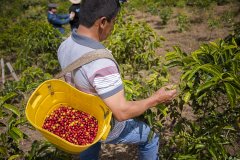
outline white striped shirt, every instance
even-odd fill
[[[70,73],[65,76],[67,82],[73,85],[78,89],[84,92],[91,94],[96,95],[104,99],[114,95],[123,89],[123,83],[119,72],[117,66],[114,61],[105,58],[99,59],[89,63],[73,71],[73,78]],[[58,50],[58,59],[60,63],[62,70],[74,61],[85,54],[96,49],[103,49],[105,48],[102,44],[87,37],[81,36],[76,33],[74,29],[72,35],[61,44]],[[125,126],[125,122],[119,122],[115,120],[115,124],[106,141],[106,143],[118,137],[124,128]]]

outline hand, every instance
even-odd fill
[[[73,12],[71,12],[69,17],[72,21],[75,16],[75,13]]]
[[[173,89],[174,86],[172,85],[168,85],[166,86],[161,88],[156,92],[155,93],[153,96],[155,98],[156,98],[157,103],[165,103],[169,101],[170,101],[175,98],[177,92],[176,89]]]

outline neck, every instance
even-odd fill
[[[96,29],[96,26],[95,26],[88,28],[84,26],[80,25],[77,30],[77,32],[80,36],[81,35],[85,36],[89,38],[97,41],[100,42],[99,34],[98,33],[98,29]]]

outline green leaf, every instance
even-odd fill
[[[193,155],[181,155],[176,159],[179,160],[196,160],[197,158],[197,156]]]
[[[151,129],[148,136],[148,142],[150,142],[152,140],[154,133],[153,129],[152,131]]]
[[[40,149],[37,150],[37,154],[40,155],[38,154],[46,153],[46,152],[52,145],[49,143],[44,143],[41,147],[40,145]]]
[[[168,108],[164,105],[163,104],[159,104],[155,107],[163,114],[164,117],[167,116],[168,112]]]
[[[205,148],[205,145],[203,144],[196,144],[195,147],[195,149],[201,149]]]
[[[7,126],[8,124],[8,129],[11,129],[13,125],[14,126],[13,124],[16,122],[16,118],[13,116],[11,116],[8,121]]]
[[[10,130],[8,132],[10,136],[14,141],[18,143],[20,138],[14,131]]]
[[[181,81],[185,80],[187,77],[192,71],[193,70],[188,70],[188,71],[184,73],[181,77]]]
[[[9,93],[6,95],[2,97],[0,97],[0,105],[1,105],[7,101],[7,100],[12,98],[16,96],[18,94],[14,92],[10,92],[12,93]]]
[[[217,158],[212,148],[209,148],[208,150],[209,152],[212,156],[213,160],[217,160]]]
[[[168,108],[166,107],[165,109],[161,110],[161,114],[162,113],[164,117],[166,117],[168,113]]]
[[[226,82],[224,83],[228,98],[229,101],[231,106],[234,107],[235,107],[236,103],[236,92],[234,87],[229,83]]]
[[[9,110],[18,116],[20,116],[20,111],[18,110],[19,109],[14,106],[10,104],[4,104],[3,106],[7,109]]]
[[[192,53],[191,55],[194,60],[199,64],[201,64],[201,62],[199,58],[198,59],[198,54],[202,54],[202,51],[201,50],[197,50],[193,52]]]
[[[29,160],[32,160],[32,156],[33,157],[38,153],[36,153],[38,149],[39,143],[39,141],[35,140],[34,141],[31,146],[31,150],[27,153],[29,153]]]
[[[210,42],[210,44],[214,47],[218,49],[219,47],[217,43],[215,42]]]
[[[234,61],[231,62],[232,66],[232,69],[235,74],[237,74],[238,68],[238,62]]]
[[[185,103],[188,103],[191,97],[191,92],[187,92],[184,96],[183,100],[184,100]]]
[[[3,118],[3,112],[1,107],[0,110],[0,118]]]
[[[206,64],[200,67],[203,71],[210,73],[215,76],[218,76],[220,78],[221,77],[221,73],[217,68],[216,66],[210,64]]]
[[[234,78],[232,77],[227,77],[222,80],[228,82],[234,81]]]
[[[235,75],[231,73],[225,73],[230,76],[228,78],[227,76],[226,80],[231,80],[232,82],[232,80],[236,83],[236,87],[237,85],[240,89],[240,78],[239,78]],[[225,80],[225,79],[224,79],[224,80]]]
[[[169,61],[175,59],[175,60],[179,58],[179,56],[175,53],[177,52],[168,52],[165,57],[166,60]]]
[[[162,128],[163,126],[164,125],[160,122],[162,121],[157,121],[156,123],[157,127]]]
[[[238,46],[234,38],[232,38],[232,44],[237,47],[238,47]]]
[[[152,118],[151,114],[152,116],[151,112],[148,116],[147,114],[147,119],[150,126],[153,126],[152,122]]]
[[[7,155],[7,148],[0,146],[0,153],[4,155]]]
[[[12,160],[22,157],[19,155],[12,155],[12,156],[8,158],[8,160]]]
[[[227,130],[236,131],[235,128],[234,128],[231,126],[226,126],[222,129]]]
[[[18,128],[14,127],[13,126],[11,130],[17,135],[21,138],[23,138],[23,132]]]
[[[179,66],[183,66],[183,63],[180,61],[173,61],[165,65],[170,68],[172,67]]]
[[[26,123],[28,121],[24,118],[19,118],[14,124],[14,126],[18,126],[17,125]]]
[[[197,88],[196,95],[199,95],[199,93],[205,90],[210,89],[210,88],[215,86],[217,83],[214,81],[209,81],[201,85]]]
[[[1,139],[0,138],[1,142],[6,143],[7,143],[7,137],[8,137],[7,133],[1,133],[0,137]]]
[[[187,57],[182,58],[182,62],[184,63],[184,66],[189,66],[200,65],[195,61],[194,61],[192,57],[189,56]]]
[[[205,93],[203,94],[197,98],[198,103],[201,104],[203,100],[203,98],[207,96],[207,93]]]
[[[187,79],[188,81],[192,79],[192,78],[195,74],[195,73],[199,71],[200,67],[201,66],[195,66],[191,71]]]

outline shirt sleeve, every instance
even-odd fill
[[[104,99],[109,97],[117,93],[122,90],[123,90],[123,83],[120,74],[116,65],[112,60],[108,59],[103,59],[105,60],[97,60],[97,63],[96,61],[95,66],[98,66],[89,79],[91,84],[101,98]],[[101,63],[101,68],[100,66]]]
[[[70,20],[69,15],[68,18],[64,19],[59,18],[62,16],[58,15],[53,16],[55,15],[50,15],[48,18],[49,22],[56,25],[62,25],[68,23]],[[65,15],[66,17],[68,16],[66,15]]]

